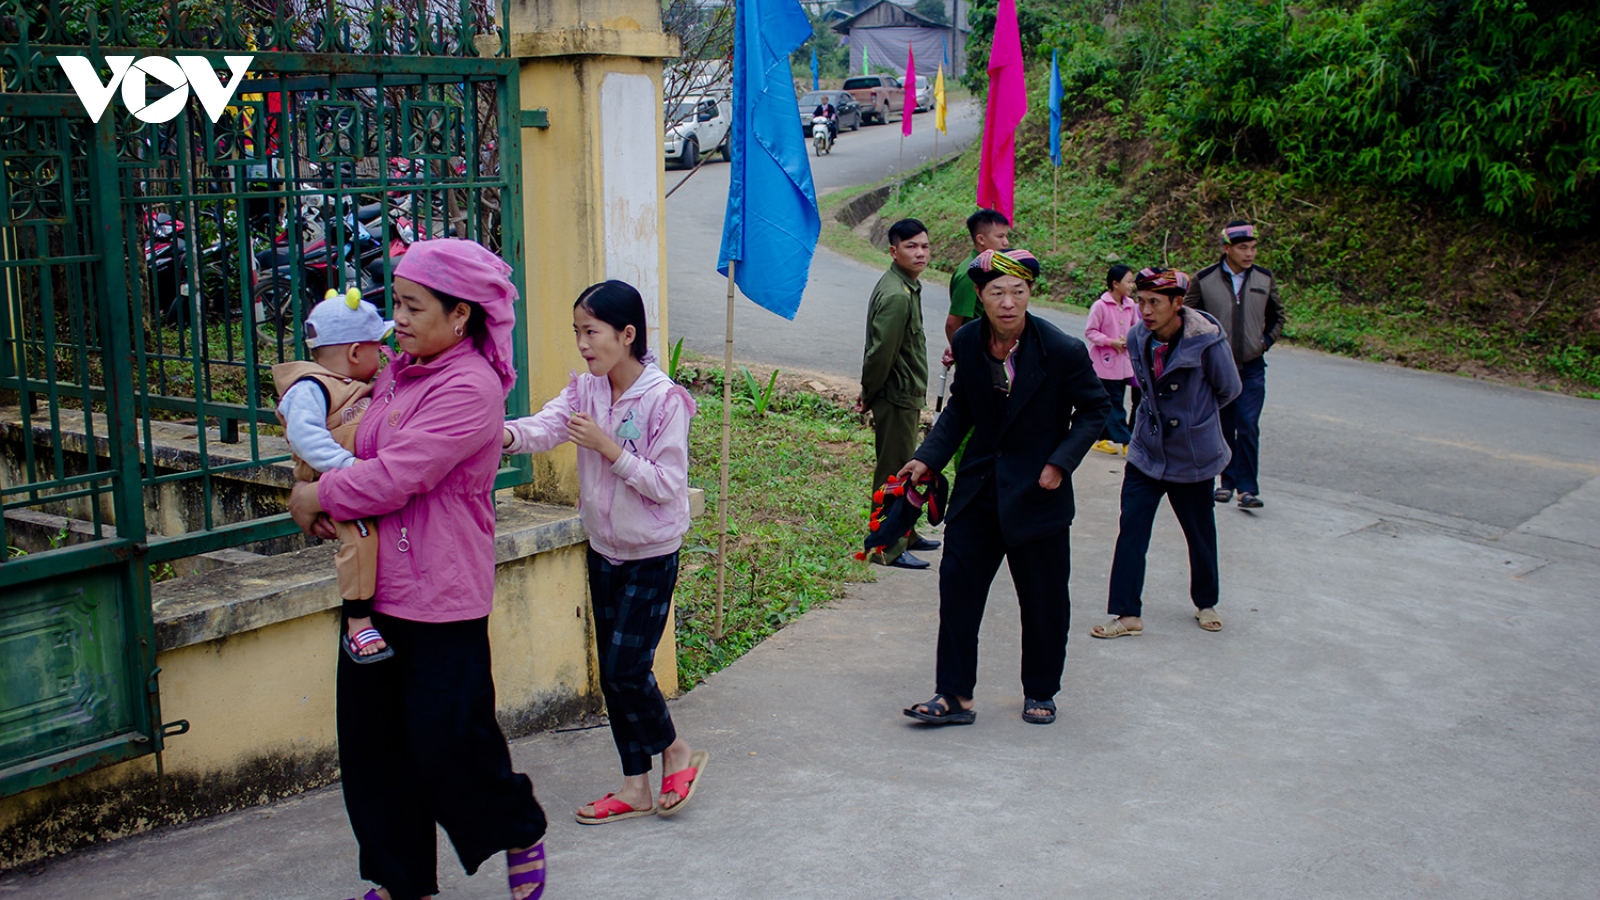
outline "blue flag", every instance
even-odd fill
[[[819,70],[817,57],[814,45],[811,52],[810,70],[813,84],[812,88],[814,92],[819,89]]]
[[[1058,65],[1058,50],[1052,50],[1052,59],[1051,78],[1049,94],[1050,134],[1050,154],[1053,165],[1059,167],[1062,162],[1061,150],[1062,104],[1064,92]]]
[[[789,62],[790,54],[812,36],[812,26],[796,0],[744,0],[737,4],[734,45],[730,184],[718,270],[726,276],[730,260],[738,262],[734,280],[747,297],[766,309],[792,320],[798,310],[821,229],[805,137],[795,125],[795,91]]]

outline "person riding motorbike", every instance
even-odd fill
[[[825,100],[814,109],[813,117],[822,116],[828,119],[830,135],[830,142],[836,140],[838,136],[838,122],[836,109],[830,102]]]

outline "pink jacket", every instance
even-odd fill
[[[597,451],[578,448],[580,516],[594,550],[611,560],[636,560],[669,554],[679,549],[690,524],[688,498],[688,425],[697,408],[689,394],[649,362],[638,380],[612,405],[609,378],[578,373],[561,393],[535,414],[506,424],[513,434],[512,453],[545,452],[567,441],[566,421],[576,412],[585,412],[624,449],[615,463],[610,463]]]
[[[375,610],[415,622],[452,622],[486,617],[492,608],[495,571],[493,481],[500,464],[505,392],[501,378],[470,341],[463,341],[425,365],[404,354],[375,377],[371,403],[356,432],[355,453],[362,461],[351,467],[326,473],[317,481],[320,504],[337,521],[376,517],[379,542]]]
[[[1089,343],[1092,365],[1098,377],[1108,380],[1124,380],[1133,376],[1131,360],[1126,348],[1120,350],[1112,343],[1119,339],[1125,340],[1128,332],[1134,323],[1140,320],[1136,304],[1130,296],[1119,303],[1111,292],[1107,290],[1092,306],[1088,316],[1085,333]]]

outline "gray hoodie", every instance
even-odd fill
[[[1182,336],[1171,359],[1167,360],[1158,383],[1153,380],[1149,329],[1141,322],[1135,323],[1127,337],[1134,374],[1142,393],[1127,461],[1152,478],[1169,482],[1188,483],[1207,481],[1223,471],[1232,457],[1221,428],[1219,410],[1240,394],[1241,381],[1226,337],[1216,320],[1201,310],[1184,307]]]

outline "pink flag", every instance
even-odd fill
[[[995,209],[1012,220],[1015,170],[1015,133],[1028,110],[1015,0],[1000,0],[988,67],[989,87],[976,199],[978,206]]]
[[[902,134],[907,137],[912,135],[912,113],[916,106],[916,73],[914,59],[914,53],[912,48],[908,43],[908,58],[906,66],[904,81],[904,95],[902,109]]]

